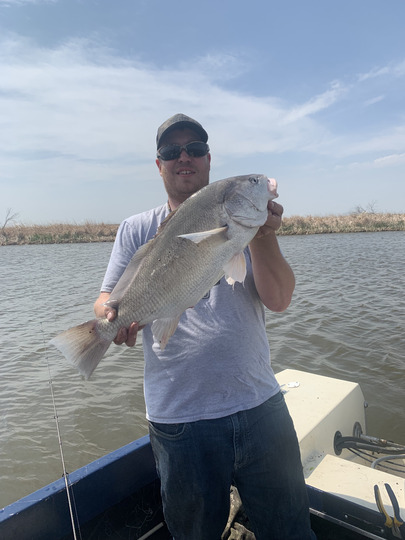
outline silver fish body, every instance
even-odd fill
[[[236,281],[243,282],[246,274],[246,264],[243,251],[267,219],[267,205],[269,200],[277,197],[276,182],[262,175],[252,174],[229,178],[209,184],[183,202],[161,225],[156,236],[136,252],[111,294],[107,304],[117,310],[117,316],[111,323],[104,318],[95,319],[61,333],[49,342],[60,350],[68,360],[72,361],[87,379],[93,372],[121,327],[128,327],[134,320],[141,326],[151,323],[154,337],[163,349],[175,331],[181,315],[186,309],[192,307],[225,275],[228,283],[232,286]]]

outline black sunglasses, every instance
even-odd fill
[[[157,154],[158,158],[164,161],[174,160],[179,158],[183,150],[191,157],[202,157],[208,154],[209,150],[208,144],[201,141],[194,141],[185,145],[173,144],[165,145],[158,149]]]

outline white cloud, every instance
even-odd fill
[[[404,150],[405,125],[376,134],[349,129],[338,132],[333,121],[325,123],[329,113],[333,117],[337,106],[351,100],[353,85],[333,81],[327,89],[301,103],[289,103],[284,97],[256,95],[233,90],[228,82],[247,70],[246,60],[230,54],[207,55],[187,64],[159,69],[152,65],[117,56],[115,52],[94,41],[86,40],[71,40],[53,49],[43,48],[15,34],[0,38],[0,152],[2,162],[0,181],[7,206],[11,206],[24,216],[28,214],[31,194],[38,193],[42,203],[58,215],[71,211],[76,193],[81,193],[81,204],[90,199],[95,185],[108,193],[108,206],[120,207],[121,217],[154,204],[152,193],[160,189],[158,201],[164,196],[161,185],[150,181],[157,178],[154,143],[157,126],[173,113],[184,112],[200,120],[210,134],[216,176],[237,172],[229,169],[236,163],[241,172],[253,162],[257,171],[270,173],[276,163],[290,171],[296,166],[302,175],[302,163],[309,170],[330,170],[348,159],[376,167],[385,166]],[[126,200],[122,206],[122,194],[137,192],[134,183],[142,192],[143,201]],[[108,215],[97,197],[97,209],[84,215],[92,220],[94,215]],[[78,219],[86,210],[79,209],[73,218]],[[22,204],[21,191],[27,199],[25,209]],[[54,198],[51,204],[46,202],[49,192]],[[226,86],[222,85],[221,71],[225,74]]]
[[[41,48],[19,36],[9,36],[0,41],[0,67],[2,74],[0,82],[0,141],[2,150],[31,160],[36,152],[39,156],[60,156],[70,160],[129,163],[150,161],[154,154],[153,143],[157,126],[171,114],[181,111],[196,117],[206,126],[215,145],[217,158],[265,153],[308,152],[316,155],[342,157],[370,151],[397,152],[403,143],[403,132],[392,129],[376,136],[351,129],[348,133],[334,133],[321,120],[337,105],[350,99],[354,85],[333,81],[328,89],[301,103],[289,103],[276,96],[258,96],[240,92],[221,86],[220,72],[229,80],[247,70],[247,61],[231,54],[207,54],[193,62],[163,69],[134,60],[121,58],[101,43],[81,39],[71,40],[54,49]],[[366,101],[366,106],[376,103],[386,97],[381,94]]]
[[[208,53],[198,58],[194,59],[191,65],[189,60],[180,62],[179,71],[190,72],[191,70],[193,77],[197,76],[199,78],[204,77],[208,78],[212,81],[228,81],[240,76],[247,72],[249,68],[248,62],[243,59],[241,55],[237,55],[229,53],[218,52],[216,53]]]
[[[380,95],[369,99],[365,101],[364,106],[367,107],[371,106],[384,100],[385,98],[385,96],[384,95]]]
[[[389,155],[379,158],[374,161],[374,165],[378,167],[388,167],[395,166],[403,164],[405,164],[405,153],[400,153],[402,154],[395,154]]]
[[[1,7],[22,6],[28,4],[38,4],[55,3],[59,1],[60,0],[0,0],[0,9]]]
[[[343,86],[339,81],[335,81],[331,84],[331,88],[323,93],[314,97],[307,102],[294,108],[288,113],[284,119],[286,123],[294,122],[302,118],[313,115],[321,111],[330,107],[343,97],[347,93],[348,89]]]
[[[72,40],[55,49],[43,49],[13,35],[0,43],[0,65],[2,76],[0,83],[0,115],[3,128],[0,135],[1,147],[11,154],[18,153],[31,157],[36,151],[39,155],[59,155],[78,160],[93,159],[108,160],[137,158],[146,160],[151,158],[151,146],[157,126],[169,115],[181,111],[195,116],[205,124],[217,139],[219,152],[246,154],[257,152],[283,151],[308,147],[309,141],[318,139],[319,126],[311,118],[315,113],[332,105],[343,92],[336,83],[327,92],[300,106],[294,105],[291,109],[279,99],[242,94],[222,88],[217,82],[218,70],[225,69],[231,76],[239,71],[236,57],[222,55],[206,57],[197,62],[191,72],[186,66],[175,69],[158,70],[152,66],[118,58],[109,50],[92,42],[81,40]]]
[[[390,168],[399,167],[405,164],[405,153],[396,153],[394,154],[384,155],[380,157],[376,158],[372,158],[361,161],[357,161],[353,162],[346,166],[342,166],[336,167],[336,170],[341,170],[345,168],[348,170],[359,170],[368,171],[374,169],[386,169]]]
[[[389,152],[396,153],[401,153],[401,152],[405,146],[405,124],[391,127],[374,134],[373,132],[368,136],[370,137],[363,136],[361,141],[354,141],[353,139],[346,149],[346,155],[354,155],[356,154],[363,155],[368,153],[373,156],[372,160],[374,163],[374,156],[384,154]]]
[[[399,78],[404,77],[405,73],[405,60],[395,63],[391,62],[385,66],[380,67],[376,67],[372,69],[365,73],[360,74],[358,77],[359,82],[363,82],[372,79],[382,77],[390,77]]]

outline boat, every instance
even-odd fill
[[[392,539],[405,538],[405,446],[366,434],[366,404],[360,387],[357,383],[291,369],[287,369],[276,375],[285,397],[296,428],[310,503],[312,527],[319,540]],[[160,488],[149,438],[145,436],[73,472],[0,510],[0,539],[5,540],[98,540],[111,539],[162,540],[171,538],[163,517]],[[234,512],[235,524],[238,519],[248,530],[248,523],[241,507]]]

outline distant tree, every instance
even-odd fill
[[[362,205],[357,205],[352,212],[354,214],[360,214],[369,213],[373,214],[377,213],[376,207],[377,201],[373,201],[369,203],[365,209]]]
[[[1,227],[1,234],[5,237],[7,237],[7,234],[5,230],[7,226],[11,223],[15,221],[18,216],[18,213],[13,213],[11,208],[7,208],[5,218],[2,226]]]
[[[370,213],[374,214],[377,213],[376,207],[377,201],[373,200],[375,201],[373,201],[367,205],[367,212]]]

